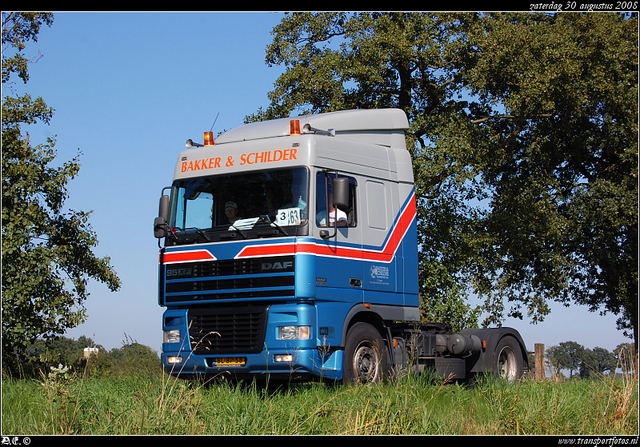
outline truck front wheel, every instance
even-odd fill
[[[523,358],[521,349],[519,344],[515,338],[510,336],[504,336],[498,343],[495,350],[494,364],[496,376],[507,380],[510,382],[514,382],[520,379],[523,373]]]
[[[383,378],[383,375],[389,373],[389,365],[387,351],[383,339],[379,333],[374,327],[367,323],[360,322],[353,325],[347,334],[345,349],[344,362],[343,383],[347,384],[377,382]]]

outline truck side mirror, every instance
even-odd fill
[[[349,179],[346,177],[336,177],[332,183],[332,192],[333,206],[343,211],[348,213],[349,209]],[[333,228],[333,234],[331,234],[326,230],[321,230],[320,235],[323,239],[327,239],[335,237],[337,233],[337,219],[332,226]]]
[[[346,177],[342,177],[333,179],[333,202],[334,206],[344,211],[347,211],[349,207],[349,179]]]
[[[169,196],[163,194],[160,199],[159,206],[159,210],[158,217],[154,221],[154,236],[159,239],[167,236],[167,226],[169,215]]]

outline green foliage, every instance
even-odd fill
[[[121,348],[114,348],[107,353],[98,353],[98,355],[90,358],[89,369],[89,374],[103,377],[121,377],[133,375],[158,376],[162,375],[162,367],[157,352],[145,345],[140,344],[126,337]]]
[[[15,370],[3,368],[3,377],[18,377],[36,379],[46,372],[61,365],[68,368],[70,373],[79,376],[113,378],[142,375],[149,376],[159,376],[163,373],[158,353],[149,347],[138,343],[125,335],[121,348],[114,348],[108,351],[101,345],[96,344],[93,340],[85,336],[81,336],[76,340],[62,336],[46,340],[39,339],[32,343],[27,345]],[[92,352],[86,361],[84,348],[94,348],[97,352]]]
[[[603,348],[597,347],[590,350],[586,350],[583,354],[583,358],[580,367],[580,377],[588,377],[594,374],[600,374],[607,372],[615,373],[616,367],[617,366],[616,359],[613,353]]]
[[[573,376],[573,372],[579,369],[585,350],[584,346],[572,341],[563,342],[556,346],[549,347],[546,353],[546,357],[549,364],[555,371],[558,375],[562,369],[568,369],[570,373],[570,376]]]
[[[620,345],[612,352],[600,347],[589,349],[573,341],[562,342],[558,345],[547,348],[546,353],[546,362],[552,373],[558,375],[564,370],[568,370],[571,378],[575,371],[579,371],[580,377],[585,378],[606,374],[615,375],[618,368],[627,373],[634,370],[635,352],[632,344],[624,344]]]
[[[7,96],[3,97],[2,114],[2,351],[4,368],[14,368],[17,356],[21,355],[28,343],[33,342],[38,338],[52,338],[83,322],[85,318],[84,302],[89,294],[85,286],[90,278],[107,284],[112,291],[118,290],[120,284],[108,257],[97,258],[92,251],[99,241],[88,223],[90,212],[65,210],[63,206],[68,195],[66,187],[68,181],[76,176],[80,168],[79,156],[57,168],[52,166],[56,156],[54,140],[50,137],[45,145],[32,146],[28,134],[22,135],[21,125],[32,124],[40,121],[48,124],[53,112],[40,97],[33,101],[28,94],[18,98]],[[3,46],[8,45],[17,52],[13,58],[3,47],[3,85],[9,82],[11,73],[17,73],[24,82],[28,80],[26,58],[20,54],[26,41],[36,38],[40,25],[53,23],[51,14],[24,13],[3,13]]]
[[[39,339],[27,346],[19,364],[19,370],[22,377],[36,378],[40,375],[42,371],[47,371],[51,368],[59,365],[63,365],[71,368],[74,373],[82,375],[84,367],[81,360],[84,353],[84,348],[90,347],[96,348],[101,352],[106,352],[103,347],[95,344],[92,340],[84,336],[80,336],[77,341],[66,337],[58,337],[47,340],[43,339]]]
[[[6,13],[2,12],[2,38],[3,52],[2,75],[2,84],[8,82],[12,73],[17,73],[25,84],[29,79],[28,70],[28,60],[20,53],[25,47],[27,42],[31,40],[36,41],[40,28],[43,24],[49,26],[53,23],[53,13],[47,13],[28,12],[16,13]],[[13,47],[17,52],[11,57],[7,56],[5,60],[5,46]]]
[[[450,317],[457,323],[476,321],[479,310],[463,304],[471,292],[484,298],[485,324],[500,324],[506,316],[542,321],[549,310],[549,301],[587,305],[590,310],[619,315],[618,326],[637,339],[637,16],[614,13],[585,14],[477,13],[432,14],[418,13],[291,13],[273,30],[274,40],[267,48],[266,63],[286,67],[269,96],[272,105],[245,119],[249,121],[283,117],[293,112],[321,112],[351,108],[400,107],[411,120],[406,142],[413,158],[418,214],[421,307],[425,318]]]
[[[541,15],[533,14],[499,14],[484,16],[471,32],[471,40],[477,44],[477,56],[462,70],[468,87],[481,98],[483,113],[474,120],[480,131],[474,141],[481,162],[483,179],[492,190],[491,211],[484,220],[490,243],[484,250],[488,263],[477,274],[487,282],[480,292],[512,303],[511,316],[521,316],[520,306],[536,321],[548,314],[548,300],[588,305],[590,309],[619,314],[619,328],[637,330],[637,51],[637,18],[614,13]]]

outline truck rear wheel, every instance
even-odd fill
[[[520,379],[523,373],[523,358],[521,349],[517,340],[513,337],[509,336],[504,336],[497,344],[494,354],[494,373],[499,377],[507,380],[510,382],[514,382]]]
[[[379,382],[389,371],[389,366],[387,351],[383,339],[378,331],[374,327],[367,323],[360,322],[353,325],[353,327],[348,331],[345,348],[344,362],[343,383],[347,384]]]

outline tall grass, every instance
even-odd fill
[[[445,384],[426,377],[407,377],[397,382],[354,387],[330,386],[320,383],[293,385],[273,391],[259,386],[217,382],[206,384],[182,381],[159,375],[131,375],[107,378],[55,377],[53,381],[7,379],[2,382],[2,434],[30,435],[41,434],[106,434],[317,435],[398,435],[421,434],[444,435],[489,435],[512,434],[539,435],[635,435],[638,429],[638,378],[577,380],[562,383],[525,381],[512,385],[494,379],[483,379],[472,389],[455,383]]]

